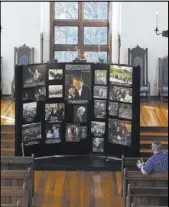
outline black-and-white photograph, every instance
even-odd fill
[[[119,117],[121,118],[128,119],[132,119],[132,104],[123,103],[119,103]]]
[[[73,108],[73,121],[78,123],[79,121],[80,123],[85,122],[83,123],[87,122],[87,105],[74,105]]]
[[[49,85],[49,98],[62,98],[63,96],[63,85]]]
[[[32,102],[30,103],[24,103],[23,106],[23,120],[27,122],[31,122],[35,120],[37,113],[37,102]]]
[[[80,124],[67,124],[66,127],[66,142],[80,142]]]
[[[109,116],[118,116],[118,102],[109,102],[108,110],[109,112]]]
[[[70,104],[71,103],[79,103],[85,104],[83,103],[88,103],[89,100],[91,100],[91,86],[92,82],[91,69],[91,65],[76,65],[72,64],[70,65],[66,65],[65,74],[65,100],[68,100]]]
[[[110,87],[109,94],[109,99],[111,100],[124,102],[128,103],[132,103],[132,88],[130,88],[115,86],[111,85]]]
[[[33,101],[41,101],[45,100],[46,96],[46,88],[44,87],[37,87],[39,88],[35,88],[33,92]]]
[[[107,95],[108,91],[107,86],[94,86],[94,98],[101,99],[107,99]]]
[[[110,83],[112,84],[116,84],[126,86],[127,84],[127,86],[132,84],[132,78],[133,68],[131,67],[123,66],[115,65],[111,65],[110,68]]]
[[[48,122],[53,122],[62,121],[64,119],[65,113],[65,107],[64,103],[52,103],[50,104],[45,104],[45,120],[50,121]]]
[[[46,124],[46,130],[45,128],[46,134],[46,138],[45,143],[47,144],[60,143],[61,141],[61,125],[59,124]]]
[[[35,65],[33,66],[25,66],[23,70],[23,84],[24,88],[35,87],[39,86],[43,86],[45,85],[46,73],[46,65]]]
[[[101,122],[93,121],[91,123],[91,132],[93,136],[98,137],[102,137],[105,133],[105,122]]]
[[[63,80],[63,69],[49,69],[48,78],[50,80]]]
[[[93,138],[93,152],[103,153],[104,151],[104,139],[102,138]]]
[[[80,126],[81,135],[80,136],[81,140],[86,139],[87,139],[87,126]]]
[[[123,145],[127,146],[131,146],[131,122],[129,121],[120,120],[116,119],[109,119],[108,128],[108,142],[111,143]]]
[[[33,90],[27,90],[23,92],[22,93],[22,100],[25,101],[33,101]]]
[[[98,85],[107,85],[107,70],[95,70],[95,84]]]
[[[29,142],[29,144],[27,145],[39,144],[40,139],[42,138],[41,131],[41,123],[34,123],[30,124],[22,125],[22,142]]]
[[[94,100],[94,112],[95,118],[106,118],[106,100]]]

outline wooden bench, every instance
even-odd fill
[[[123,185],[124,173],[124,169],[127,168],[128,170],[139,171],[139,169],[137,167],[137,161],[141,159],[142,158],[127,157],[126,158],[123,154],[122,156],[121,169],[121,196],[123,196]],[[148,159],[149,158],[144,158],[143,160],[145,163]]]
[[[35,158],[33,154],[32,157],[19,157],[15,156],[17,157],[2,156],[1,159],[1,170],[26,170],[30,167],[32,170],[31,169],[32,177],[31,175],[33,183],[32,188],[32,192],[34,196],[34,162]]]
[[[123,205],[124,207],[126,206],[127,188],[129,184],[132,187],[138,187],[142,188],[147,187],[164,187],[168,188],[168,173],[155,173],[147,175],[143,175],[140,171],[128,171],[125,167],[124,171],[123,188]]]
[[[29,199],[31,202],[32,198],[32,194],[33,186],[32,188],[33,183],[32,172],[31,168],[29,166],[28,170],[2,170],[1,173],[1,186],[10,187],[22,187],[24,182],[25,183],[26,183],[28,187]]]
[[[17,201],[17,203],[15,204],[1,204],[1,207],[21,207],[20,202],[21,201]]]
[[[1,203],[5,204],[10,204],[17,203],[18,199],[20,202],[20,206],[23,207],[27,207],[29,206],[28,189],[26,183],[25,184],[24,182],[23,187],[11,187],[1,186]],[[6,205],[8,206],[10,205]]]
[[[128,197],[127,195],[128,206],[130,207],[134,204],[135,207],[148,206],[153,206],[157,207],[159,206],[163,206],[163,207],[168,205],[168,188],[156,187],[131,187],[130,183],[128,186]]]

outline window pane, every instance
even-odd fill
[[[86,60],[87,58],[87,62],[98,62],[99,57],[100,58],[104,60],[104,62],[107,62],[107,52],[99,52],[101,53],[97,52],[86,52],[84,53],[85,55]]]
[[[107,45],[107,27],[85,27],[84,30],[84,44],[91,45]]]
[[[93,20],[91,19],[98,20],[107,20],[108,18],[108,2],[85,2],[84,5],[84,19],[86,19]]]
[[[78,19],[78,2],[55,2],[55,19]]]
[[[77,44],[78,42],[78,27],[74,27],[60,26],[55,26],[55,44]]]
[[[73,59],[77,56],[77,52],[75,51],[55,51],[54,56],[56,60],[57,58],[58,62],[72,62]]]

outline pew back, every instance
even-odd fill
[[[15,204],[1,204],[1,207],[21,207],[20,202],[21,201],[17,201],[17,203]]]

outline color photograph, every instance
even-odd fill
[[[61,85],[49,85],[49,98],[62,98],[63,96],[63,86]]]
[[[48,79],[51,80],[63,80],[63,69],[49,69],[48,75]]]
[[[132,88],[128,88],[116,86],[111,85],[110,87],[109,94],[109,99],[115,101],[125,102],[128,103],[132,103]]]
[[[78,124],[67,124],[66,127],[66,142],[80,142],[80,125]]]
[[[107,70],[95,70],[95,84],[98,85],[107,85]]]
[[[65,111],[65,107],[64,103],[52,103],[50,104],[45,104],[45,120],[49,121],[50,122],[54,122],[59,121],[59,122],[63,120],[64,119]]]
[[[60,143],[61,141],[61,133],[60,135],[61,131],[61,127],[60,124],[46,124],[46,128],[45,130],[46,134],[46,138],[45,143],[47,144]]]
[[[129,87],[132,83],[132,77],[133,69],[134,68],[130,67],[115,65],[110,65],[110,82],[111,84],[115,84],[124,86],[128,86],[129,84]]]

